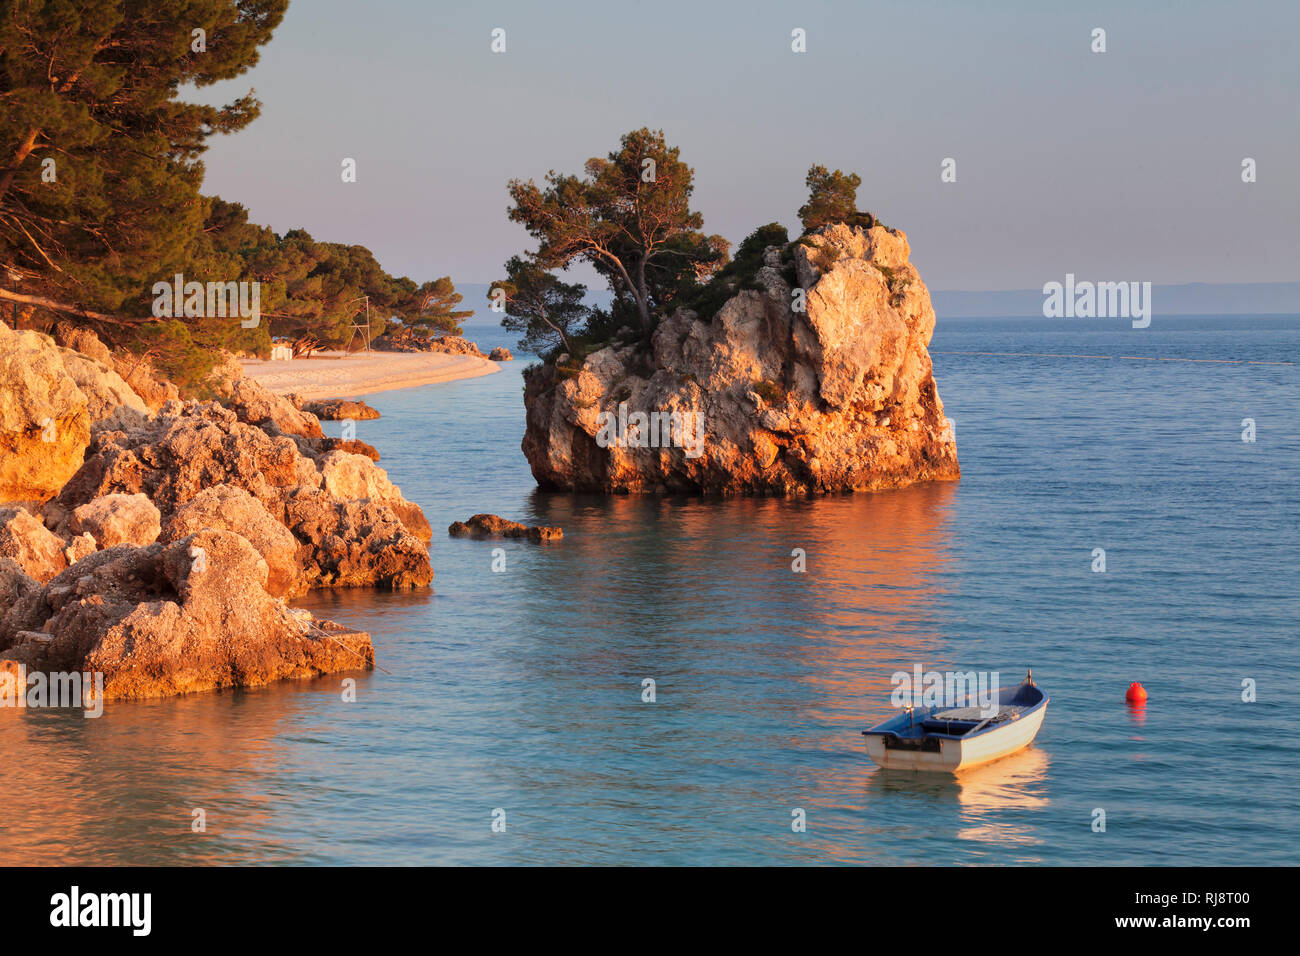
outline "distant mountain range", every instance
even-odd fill
[[[1152,290],[1153,313],[1160,315],[1203,315],[1300,314],[1300,282],[1226,284],[1192,283],[1173,285],[1153,285]],[[931,289],[931,298],[938,318],[988,317],[1042,317],[1044,298],[1041,289],[997,291],[945,291]],[[491,317],[486,298],[489,284],[466,283],[456,286],[464,297],[462,307],[474,309],[473,324],[479,324]],[[608,305],[609,293],[605,290],[592,290],[588,298],[593,304]],[[1080,276],[1081,279],[1096,279],[1096,276]]]

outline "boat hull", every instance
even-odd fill
[[[872,735],[865,737],[868,754],[874,762],[884,768],[944,772],[955,772],[986,764],[1021,750],[1033,741],[1042,725],[1048,707],[1045,702],[1022,717],[988,732],[964,738],[941,737],[937,739],[938,750],[930,750],[888,747],[884,737]]]

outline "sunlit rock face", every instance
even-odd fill
[[[957,479],[960,474],[953,431],[937,392],[928,347],[936,321],[928,291],[910,260],[907,237],[900,231],[877,225],[868,230],[841,224],[825,227],[786,247],[769,247],[750,288],[740,290],[708,319],[682,309],[658,325],[650,344],[615,344],[577,360],[539,366],[526,373],[527,426],[522,448],[542,488],[615,493],[621,492],[803,495],[891,488],[924,481]]]
[[[103,699],[143,698],[255,685],[374,666],[370,636],[290,607],[285,600],[317,587],[419,588],[431,583],[429,522],[371,459],[323,437],[318,418],[243,376],[237,362],[220,365],[214,388],[222,402],[180,402],[159,386],[157,408],[144,400],[104,361],[113,357],[92,334],[63,329],[69,349],[38,332],[11,332],[0,323],[0,557],[0,686],[36,672],[92,672],[102,679]]]

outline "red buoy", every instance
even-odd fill
[[[1148,696],[1147,692],[1139,682],[1132,682],[1129,687],[1126,694],[1126,700],[1130,703],[1144,703]]]

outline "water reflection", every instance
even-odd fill
[[[877,768],[867,781],[868,812],[873,802],[885,804],[901,799],[921,803],[934,808],[949,806],[957,810],[955,836],[960,839],[1002,847],[1039,845],[1043,840],[1032,816],[1025,816],[1025,811],[1041,811],[1049,805],[1048,784],[1050,757],[1045,750],[1033,745],[1022,751],[984,766],[952,774]]]
[[[245,692],[205,694],[144,702],[109,702],[102,717],[85,720],[77,710],[0,711],[0,750],[10,757],[0,783],[0,865],[41,865],[186,864],[212,862],[300,862],[298,854],[273,838],[275,820],[285,809],[270,780],[297,741],[286,741],[282,735],[291,728],[297,735],[330,733],[318,712],[321,700],[336,700],[337,679],[322,679]],[[205,809],[207,832],[193,831],[194,809]],[[369,675],[359,672],[349,675],[364,683]]]
[[[1130,720],[1134,726],[1140,728],[1144,726],[1147,718],[1146,701],[1126,701],[1127,709]]]

